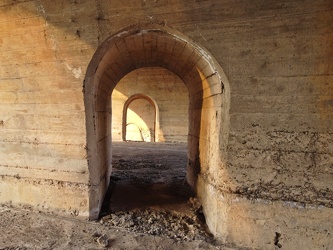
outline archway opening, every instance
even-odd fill
[[[111,93],[121,78],[133,70],[146,67],[160,67],[170,70],[184,82],[189,92],[188,131],[188,143],[186,177],[189,184],[198,194],[203,203],[204,211],[209,214],[209,210],[205,198],[209,191],[208,186],[214,183],[214,178],[218,178],[222,171],[224,153],[228,136],[228,111],[229,95],[226,86],[227,80],[222,70],[208,52],[183,35],[166,27],[150,24],[127,28],[110,37],[97,50],[88,67],[84,85],[87,131],[87,148],[88,164],[90,175],[90,218],[97,218],[109,183],[112,170],[111,101]]]
[[[126,102],[123,109],[123,118],[122,116],[123,124],[123,140],[126,141],[155,142],[156,108],[155,104],[149,97],[142,94],[139,94],[134,97],[130,97]]]
[[[125,211],[141,208],[175,209],[184,210],[189,207],[187,203],[189,196],[193,193],[186,182],[187,148],[189,94],[187,88],[182,80],[172,72],[164,68],[158,67],[147,67],[134,70],[122,78],[113,90],[112,97],[112,135],[114,135],[112,142],[112,164],[113,170],[111,176],[113,189],[109,211],[113,212],[121,210]],[[155,134],[157,143],[151,140],[147,140],[142,132],[144,128],[151,135]],[[131,132],[127,131],[130,126],[135,127]],[[122,132],[119,128],[122,115]],[[123,140],[119,140],[121,131]]]
[[[188,89],[182,80],[176,74],[165,68],[159,67],[143,67],[132,71],[122,78],[117,84],[113,90],[112,95],[112,141],[127,141],[126,136],[126,128],[128,123],[138,132],[143,129],[147,133],[149,128],[152,140],[156,142],[178,142],[187,143],[188,129],[189,95]],[[154,107],[154,115],[150,115],[146,112],[147,104],[153,114],[151,107]],[[131,106],[138,111],[136,112],[127,110],[133,101],[137,103]],[[147,114],[144,123],[141,122],[140,114]],[[127,122],[130,117],[134,122]],[[142,137],[136,140],[144,141]],[[142,101],[142,105],[136,101]],[[133,116],[129,117],[129,112]],[[147,122],[151,124],[147,127]]]

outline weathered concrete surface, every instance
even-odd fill
[[[39,177],[21,178],[16,176],[12,177],[8,176],[1,176],[0,189],[1,191],[0,196],[1,202],[10,205],[19,205],[17,204],[29,205],[35,208],[46,211],[54,212],[61,214],[84,217],[88,217],[89,215],[87,211],[88,201],[88,185],[71,182],[66,182]]]
[[[39,208],[56,194],[37,183],[35,187],[41,200],[24,198],[15,187],[25,185],[35,178],[44,181],[62,181],[68,184],[58,188],[63,192],[63,200],[54,199],[53,209],[68,209],[62,202],[67,201],[84,214],[99,209],[87,204],[100,204],[110,170],[111,154],[104,153],[99,156],[99,171],[95,173],[89,169],[90,156],[103,151],[111,141],[109,128],[99,121],[111,119],[111,113],[101,113],[96,124],[103,133],[98,134],[98,150],[87,156],[86,141],[85,110],[82,91],[84,81],[88,65],[99,45],[113,34],[131,25],[142,23],[154,23],[179,32],[209,51],[215,62],[223,68],[228,80],[223,89],[217,84],[208,83],[203,78],[191,90],[193,94],[198,87],[197,95],[190,96],[190,131],[196,131],[189,139],[189,145],[198,145],[199,148],[189,147],[189,158],[192,163],[200,163],[199,181],[197,189],[203,203],[208,224],[217,236],[243,246],[266,249],[268,242],[274,245],[275,232],[281,233],[282,247],[297,248],[301,244],[304,249],[332,249],[333,243],[326,230],[331,231],[329,222],[332,215],[333,167],[333,75],[333,8],[331,0],[278,2],[274,1],[224,1],[217,0],[195,1],[166,0],[152,1],[57,1],[7,1],[0,2],[0,173],[2,177],[0,196],[2,202],[8,202],[10,192],[14,203],[27,203]],[[181,55],[180,44],[170,41],[164,45],[178,44],[166,50],[168,55],[155,58],[164,61],[159,66],[173,68],[190,86],[190,77],[195,75],[195,70],[187,75],[178,68],[184,61],[174,59],[173,55]],[[110,78],[101,79],[99,99],[106,90],[105,103],[109,101],[108,92],[118,80],[117,76],[129,69],[118,60],[120,67],[108,65]],[[133,61],[144,66],[150,55],[137,48],[145,40],[126,40],[137,49],[128,53]],[[252,211],[262,211],[259,217],[265,222],[265,226],[256,226],[256,233],[247,230],[253,226]],[[73,182],[96,190],[96,195],[84,188],[79,201],[75,201],[77,191]],[[142,49],[151,46],[157,36],[141,36],[147,39]],[[302,231],[289,229],[294,222],[301,227]],[[197,62],[198,69],[204,69],[205,59]],[[217,203],[219,197],[237,197]],[[96,110],[106,107],[103,102],[97,102]],[[83,199],[96,200],[80,206]],[[288,207],[289,202],[306,205]]]
[[[210,211],[204,211],[214,216],[206,218],[211,230],[216,235],[222,235],[225,243],[233,243],[237,242],[240,245],[245,245],[252,249],[330,249],[332,245],[332,233],[333,227],[331,218],[333,214],[333,210],[322,205],[314,205],[291,201],[272,201],[264,199],[256,198],[249,199],[235,194],[221,193],[215,186],[202,184],[207,188],[198,196],[201,197],[204,205]],[[206,182],[199,178],[199,182]]]
[[[84,110],[82,98],[82,83],[84,75],[82,65],[76,66],[76,62],[80,62],[79,54],[76,60],[64,51],[66,44],[58,41],[65,37],[64,32],[49,24],[42,15],[45,11],[42,7],[33,1],[18,2],[2,1],[0,5],[0,55],[0,161],[1,187],[0,192],[1,202],[22,203],[53,210],[62,210],[67,213],[76,210],[87,217],[88,211],[88,184],[89,174],[87,170]],[[93,49],[89,48],[85,42],[77,40],[74,47],[93,54]]]

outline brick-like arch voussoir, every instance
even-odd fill
[[[189,183],[195,188],[197,176],[200,171],[208,171],[209,161],[202,158],[209,157],[209,150],[220,150],[220,141],[221,137],[219,133],[223,127],[225,133],[227,131],[229,91],[228,82],[221,68],[212,56],[204,49],[179,32],[164,26],[152,24],[142,24],[126,28],[111,36],[99,46],[89,64],[84,81],[84,96],[86,117],[88,166],[90,175],[90,191],[89,195],[90,203],[90,218],[94,219],[98,217],[100,208],[108,185],[111,171],[111,93],[120,79],[133,70],[143,67],[163,67],[173,72],[183,80],[189,91],[190,100],[189,109],[189,135],[188,139],[189,147],[188,155],[189,159],[187,177]],[[209,121],[210,116],[221,116],[221,121],[211,125]],[[211,134],[213,130],[218,131],[216,135]],[[212,137],[216,137],[215,141],[210,141]]]

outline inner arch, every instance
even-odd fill
[[[163,26],[150,24],[130,27],[116,33],[99,46],[88,67],[85,79],[84,90],[84,95],[86,114],[88,167],[90,175],[90,190],[89,194],[90,214],[91,219],[97,219],[106,190],[109,184],[112,157],[111,152],[111,93],[121,78],[133,70],[144,67],[162,67],[171,71],[180,77],[187,87],[189,92],[189,116],[188,153],[187,180],[192,187],[200,193],[202,188],[197,185],[198,174],[203,175],[221,166],[221,153],[225,144],[220,142],[227,140],[228,106],[228,99],[227,79],[222,70],[209,53],[186,37],[178,32]]]
[[[130,96],[126,102],[125,102],[123,110],[123,118],[122,131],[123,141],[126,141],[127,129],[127,125],[128,123],[127,118],[129,105],[134,101],[140,99],[142,99],[147,101],[150,103],[154,110],[154,126],[153,130],[154,134],[152,136],[151,134],[152,140],[152,141],[156,141],[155,138],[159,139],[158,138],[158,136],[156,134],[158,130],[158,123],[159,125],[158,119],[159,115],[158,114],[158,107],[155,101],[150,97],[146,95],[142,94],[135,94],[131,96]]]

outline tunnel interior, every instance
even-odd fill
[[[220,118],[223,112],[223,100],[221,96],[225,90],[223,82],[225,78],[221,69],[208,52],[175,31],[158,26],[147,25],[143,27],[131,27],[119,32],[108,39],[99,47],[89,65],[85,81],[85,101],[86,111],[88,166],[90,173],[90,219],[98,218],[103,201],[107,192],[108,187],[112,186],[112,168],[113,154],[117,145],[113,142],[112,127],[112,119],[113,113],[111,93],[115,90],[117,85],[124,76],[138,69],[157,67],[170,71],[178,77],[186,86],[188,95],[187,134],[183,149],[175,149],[184,153],[180,162],[184,162],[184,173],[187,183],[195,193],[198,191],[197,180],[199,174],[210,169],[213,163],[216,168],[220,161],[219,154],[213,154],[209,152],[221,152],[220,140],[224,133],[220,133],[221,123]],[[157,134],[156,139],[160,140],[161,136]]]
[[[188,112],[189,104],[188,91],[182,80],[176,75],[170,71],[160,67],[138,68],[124,76],[116,86],[111,95],[112,103],[112,163],[111,184],[112,194],[104,202],[111,202],[104,213],[148,207],[172,207],[176,209],[186,206],[187,201],[192,193],[186,182],[187,148],[188,122]]]

